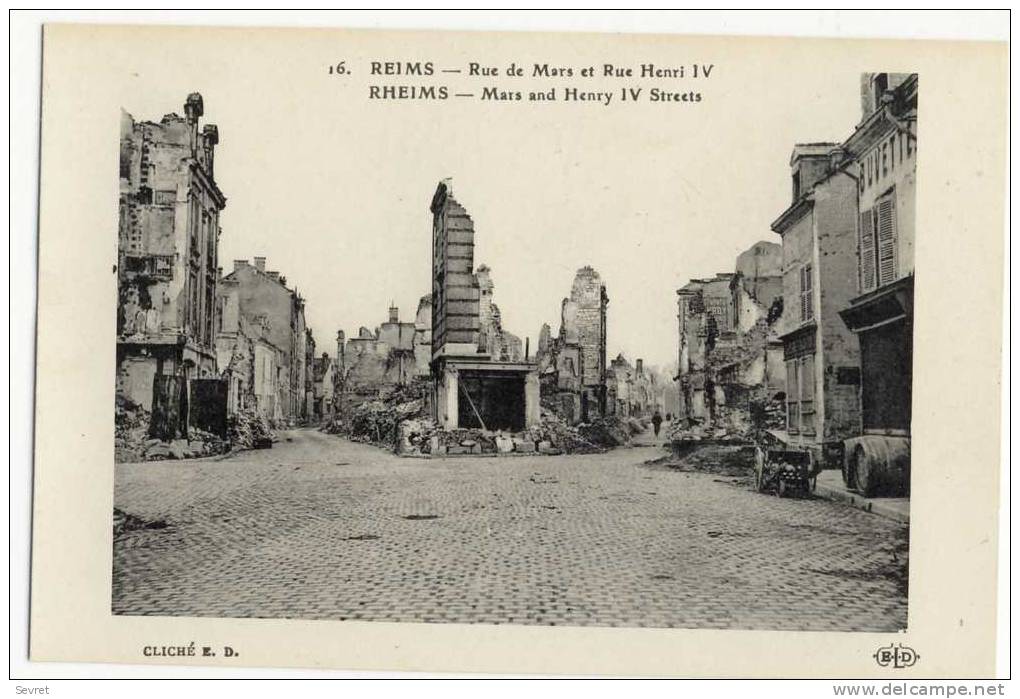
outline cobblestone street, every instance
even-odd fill
[[[905,540],[906,528],[895,522],[828,501],[784,499],[757,494],[730,478],[644,465],[660,453],[655,447],[622,448],[596,456],[406,459],[311,430],[294,430],[271,449],[245,452],[221,461],[170,461],[117,465],[115,507],[154,525],[122,532],[114,541],[112,609],[116,614],[522,624],[814,630],[892,631],[906,626],[907,598],[897,582],[894,549]]]

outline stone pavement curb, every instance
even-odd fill
[[[867,498],[835,485],[831,485],[817,482],[814,491],[814,495],[830,500],[843,503],[870,513],[874,514],[909,525],[909,511],[905,511],[891,503],[886,502],[879,498]]]

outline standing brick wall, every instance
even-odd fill
[[[606,306],[604,285],[598,273],[589,265],[578,270],[574,280],[570,298],[577,306],[576,319],[578,341],[583,353],[582,373],[582,385],[587,387],[603,385],[606,364],[605,329],[604,327]]]

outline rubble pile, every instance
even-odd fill
[[[629,443],[634,432],[632,430],[633,426],[630,420],[612,416],[598,419],[590,423],[584,423],[578,426],[577,430],[582,437],[589,442],[598,446],[609,448],[625,445]]]
[[[647,430],[650,424],[649,419],[641,419],[634,417],[628,417],[623,419],[631,436],[635,436],[641,434]]]
[[[343,409],[321,428],[325,432],[333,434],[341,434],[353,441],[371,443],[389,448],[397,446],[401,437],[398,431],[401,424],[406,421],[420,421],[426,419],[426,409],[424,397],[424,388],[419,381],[405,387],[399,387],[378,398],[368,399],[358,396],[350,396],[345,400]]]
[[[542,454],[551,455],[565,453],[575,454],[600,453],[606,449],[582,436],[579,430],[571,427],[554,413],[545,412],[539,425],[517,433],[501,432],[486,432],[479,429],[442,430],[431,420],[417,418],[403,421],[399,425],[395,449],[398,454],[409,455],[528,454]]]
[[[669,427],[668,437],[674,441],[701,441],[706,440],[748,442],[752,441],[758,432],[766,430],[780,430],[785,429],[786,418],[784,401],[765,396],[763,392],[753,392],[745,396],[742,401],[715,406],[715,419],[711,422],[694,419],[676,419]]]
[[[673,441],[670,454],[658,458],[645,463],[683,472],[696,472],[733,477],[750,478],[754,464],[754,446],[742,443],[724,443],[708,441]]]
[[[561,453],[576,454],[600,453],[606,450],[584,436],[583,436],[579,428],[572,427],[554,412],[542,411],[540,423],[537,427],[532,428],[525,433],[529,438],[533,438],[540,442],[548,442]]]
[[[269,448],[276,439],[269,421],[259,414],[243,409],[239,414],[230,418],[228,424],[228,432],[231,448],[236,449]]]
[[[231,447],[230,441],[191,426],[188,438],[181,438],[166,442],[156,439],[150,439],[146,441],[142,460],[148,461],[167,460],[178,460],[211,456],[227,453]]]
[[[403,387],[399,387],[383,395],[349,397],[339,414],[321,428],[324,432],[342,435],[353,441],[373,444],[406,456],[531,453],[550,454],[581,454],[600,453],[610,448],[627,444],[633,435],[644,431],[647,426],[637,419],[610,417],[573,427],[553,410],[542,408],[540,424],[519,432],[488,432],[477,429],[443,430],[429,417],[425,397],[427,386],[423,381]]]
[[[144,460],[143,455],[149,438],[148,434],[151,415],[143,407],[119,395],[115,404],[115,463],[122,463],[138,462]]]
[[[165,529],[169,524],[163,519],[147,520],[132,514],[124,512],[117,508],[113,509],[113,535],[116,537],[127,532],[146,529]]]
[[[223,454],[230,450],[233,439],[225,439],[194,427],[189,427],[189,439],[178,439],[168,442],[148,436],[151,419],[151,413],[141,406],[119,395],[115,404],[115,462],[119,463],[192,458]]]

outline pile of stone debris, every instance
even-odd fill
[[[149,439],[144,443],[143,461],[172,460],[178,460],[211,456],[227,453],[231,447],[230,442],[214,434],[192,427],[188,433],[188,438],[179,438],[168,442],[157,439]]]
[[[715,407],[715,417],[714,421],[676,419],[670,426],[668,436],[672,441],[692,441],[751,442],[756,434],[762,430],[781,429],[785,428],[785,406],[781,400],[769,399],[753,399],[737,405],[720,405]]]
[[[121,463],[142,461],[146,443],[149,439],[148,434],[150,422],[150,413],[141,406],[118,395],[115,406],[115,462]]]
[[[610,448],[623,445],[630,441],[631,435],[628,424],[616,418],[607,418],[572,427],[554,413],[543,411],[539,425],[517,432],[487,432],[475,429],[441,430],[433,421],[422,418],[410,419],[399,423],[395,451],[405,455],[518,454],[584,454],[601,453]]]
[[[398,427],[402,422],[421,418],[424,410],[424,401],[419,398],[402,401],[403,395],[395,395],[386,399],[372,400],[351,406],[322,427],[323,431],[334,434],[342,434],[353,441],[370,443],[391,448],[398,440]]]
[[[277,439],[268,420],[259,414],[245,410],[241,410],[238,415],[231,417],[228,421],[228,434],[232,449],[254,449],[269,448]]]
[[[126,513],[114,507],[113,514],[113,535],[116,537],[131,531],[150,529],[165,529],[169,525],[164,519],[148,520],[129,513]]]
[[[222,454],[234,448],[249,448],[258,446],[259,442],[267,437],[271,440],[272,435],[264,421],[250,415],[242,415],[232,421],[231,432],[227,439],[194,427],[188,429],[188,438],[165,441],[148,436],[152,415],[145,408],[122,397],[118,397],[115,406],[115,462],[119,463],[196,458]]]
[[[519,453],[568,454],[600,453],[607,449],[628,443],[632,435],[644,430],[640,422],[631,423],[621,418],[606,418],[573,427],[550,410],[542,410],[540,425],[518,432],[489,432],[478,429],[443,430],[429,417],[421,386],[413,386],[362,402],[347,402],[341,413],[321,428],[325,432],[342,435],[353,441],[370,443],[406,456],[422,456]]]

